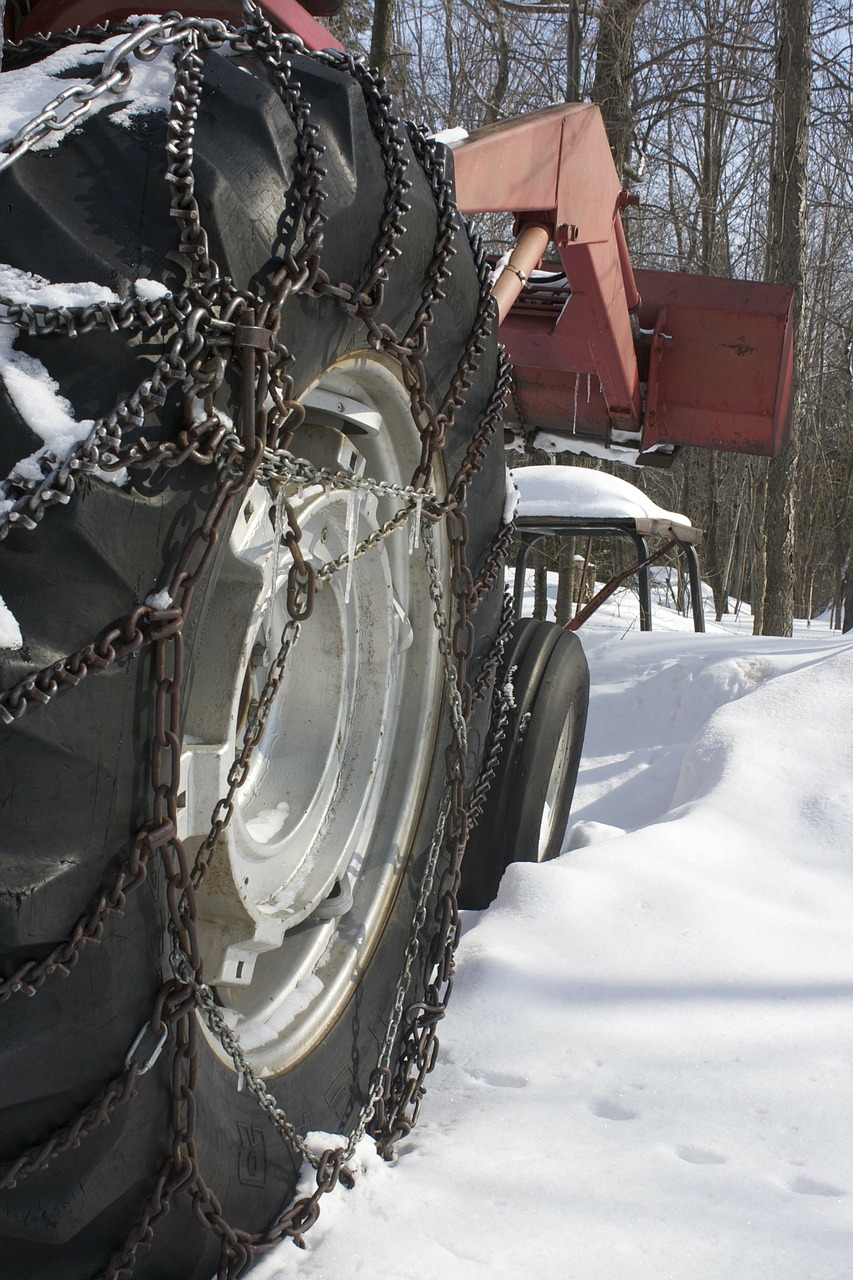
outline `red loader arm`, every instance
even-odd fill
[[[790,428],[793,291],[788,287],[656,271],[632,271],[619,212],[629,200],[619,184],[599,109],[584,103],[548,109],[479,131],[455,149],[457,197],[463,212],[512,212],[522,245],[526,232],[532,246],[522,276],[548,239],[555,243],[566,279],[534,278],[510,307],[503,301],[501,335],[515,367],[517,405],[525,426],[564,440],[628,448],[644,462],[667,466],[679,444],[769,455],[780,449]],[[511,296],[519,293],[523,282],[514,266]]]

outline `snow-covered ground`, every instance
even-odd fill
[[[421,1122],[388,1167],[364,1143],[356,1189],[327,1196],[304,1254],[286,1244],[260,1265],[259,1280],[288,1276],[393,1280],[682,1280],[848,1280],[853,1274],[853,930],[853,638],[830,633],[824,620],[786,640],[752,638],[745,616],[697,637],[684,619],[657,609],[655,633],[638,633],[635,601],[623,595],[585,636],[593,683],[589,728],[566,854],[548,865],[514,865],[489,911],[468,914],[458,956],[458,976]]]

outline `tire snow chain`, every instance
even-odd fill
[[[483,354],[493,311],[488,267],[480,243],[472,240],[479,281],[478,313],[447,392],[437,411],[428,400],[423,359],[434,306],[443,297],[458,221],[441,150],[421,129],[405,125],[413,151],[431,186],[437,217],[434,251],[416,314],[402,338],[376,319],[390,262],[397,256],[407,210],[404,145],[384,84],[359,61],[337,53],[307,54],[297,37],[277,35],[251,3],[247,25],[238,31],[219,21],[168,17],[139,25],[124,23],[34,41],[41,53],[86,40],[122,36],[89,84],[64,91],[6,145],[2,169],[50,135],[82,122],[100,96],[130,83],[132,57],[150,61],[168,47],[175,48],[175,82],[169,115],[167,180],[188,276],[184,289],[162,298],[49,309],[0,296],[0,319],[34,335],[74,336],[100,328],[169,342],[153,372],[61,460],[45,449],[39,456],[40,480],[13,471],[1,485],[0,535],[34,530],[51,506],[71,501],[80,475],[191,464],[214,466],[218,479],[210,509],[185,544],[168,586],[169,605],[140,604],[74,654],[36,671],[0,696],[2,727],[143,648],[152,650],[155,725],[150,747],[153,805],[112,882],[47,958],[24,963],[0,982],[0,1002],[21,993],[32,996],[55,974],[68,974],[88,944],[101,942],[107,920],[124,912],[127,894],[144,881],[152,855],[164,863],[174,967],[119,1071],[75,1119],[0,1168],[0,1189],[13,1186],[81,1141],[134,1095],[136,1084],[171,1040],[172,1146],[134,1226],[100,1273],[110,1279],[129,1274],[175,1194],[187,1191],[200,1221],[220,1238],[222,1278],[241,1276],[256,1256],[288,1237],[299,1243],[318,1215],[321,1195],[353,1178],[346,1165],[366,1132],[387,1159],[416,1122],[438,1046],[436,1031],[450,993],[459,920],[456,896],[467,833],[491,780],[506,714],[496,691],[489,756],[466,809],[468,718],[495,680],[514,617],[507,599],[496,644],[473,687],[469,680],[474,612],[498,578],[513,533],[511,524],[498,531],[476,581],[467,563],[466,496],[500,422],[511,373],[503,353],[495,390],[444,500],[432,490],[432,468]],[[208,836],[190,866],[177,832],[184,620],[234,505],[256,479],[277,496],[284,485],[312,485],[400,498],[399,512],[355,546],[355,559],[409,522],[415,547],[423,541],[453,733],[446,754],[446,789],[422,881],[392,1010],[368,1095],[344,1147],[315,1155],[252,1070],[219,1009],[214,992],[200,980],[195,900],[284,676],[287,658],[311,612],[311,594],[350,562],[345,554],[315,574],[297,552],[300,532],[291,510],[286,535],[296,573],[280,647],[229,773],[229,790],[215,807]],[[259,57],[295,125],[303,248],[283,258],[269,299],[238,289],[211,258],[194,191],[192,140],[204,73],[201,51],[225,45]],[[293,398],[292,357],[277,339],[281,309],[290,295],[301,291],[331,301],[364,324],[371,346],[397,359],[420,431],[423,451],[410,486],[395,486],[313,467],[288,450],[305,412]],[[251,1234],[228,1225],[194,1158],[197,1010],[207,1022],[285,1143],[316,1169],[316,1188],[285,1208],[264,1233]],[[384,163],[387,189],[372,259],[360,287],[333,283],[321,269],[323,149],[289,60],[295,52],[349,74],[359,83]],[[175,439],[150,444],[143,434],[146,415],[161,408],[175,387],[194,410]],[[217,413],[213,400],[230,363],[241,371],[242,409],[239,432]],[[445,520],[451,547],[454,623],[448,621],[433,545],[433,525]],[[439,882],[429,944],[423,943],[443,849],[450,861]],[[420,998],[412,1002],[416,968],[421,972]]]
[[[473,688],[473,698],[483,697],[488,688],[492,688],[492,710],[488,742],[478,780],[470,795],[468,809],[468,828],[470,833],[481,815],[497,769],[513,703],[510,679],[511,672],[503,671],[504,654],[515,622],[514,601],[508,593],[504,597],[501,622],[494,648]],[[502,671],[503,679],[498,677]]]

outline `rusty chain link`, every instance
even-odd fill
[[[74,335],[100,329],[162,338],[167,347],[150,375],[62,459],[44,450],[35,482],[14,469],[1,486],[0,534],[34,530],[53,505],[72,500],[79,476],[110,469],[213,464],[217,480],[209,508],[186,541],[165,589],[168,605],[138,604],[79,651],[29,675],[0,695],[1,728],[134,653],[151,651],[155,726],[150,741],[151,810],[109,885],[48,957],[24,962],[0,982],[0,1000],[34,994],[55,974],[68,974],[87,946],[100,942],[107,918],[123,914],[128,893],[144,881],[153,857],[163,864],[174,963],[151,1014],[128,1051],[123,1067],[74,1120],[0,1168],[0,1189],[13,1186],[85,1138],[134,1096],[136,1081],[170,1045],[171,1148],[136,1220],[100,1274],[111,1280],[129,1274],[176,1194],[189,1194],[198,1220],[219,1238],[221,1278],[241,1276],[257,1255],[288,1237],[301,1245],[326,1192],[352,1178],[347,1166],[362,1135],[370,1132],[385,1157],[415,1123],[437,1048],[437,1028],[451,990],[459,921],[456,897],[467,834],[493,775],[507,712],[494,688],[491,740],[479,780],[469,779],[468,726],[473,709],[495,684],[513,618],[506,602],[496,643],[472,681],[475,612],[497,582],[512,534],[511,524],[498,531],[476,578],[468,561],[467,494],[497,430],[511,374],[503,357],[495,390],[443,499],[434,493],[433,467],[486,349],[493,308],[487,262],[474,244],[479,290],[468,339],[439,408],[429,402],[424,361],[435,304],[442,299],[460,220],[445,171],[444,152],[421,131],[406,125],[408,140],[436,204],[436,233],[432,256],[414,317],[402,338],[377,319],[390,264],[398,255],[410,205],[404,133],[382,83],[360,61],[336,53],[306,54],[298,38],[277,34],[251,4],[248,23],[239,32],[215,20],[167,18],[100,29],[97,38],[122,34],[89,84],[64,91],[6,146],[2,169],[46,137],[83,120],[101,95],[126,87],[132,75],[130,58],[147,60],[172,49],[176,76],[168,120],[167,182],[188,278],[180,292],[158,299],[48,309],[0,296],[0,320],[33,335]],[[197,896],[282,683],[289,655],[312,611],[314,593],[351,562],[347,553],[316,571],[299,552],[299,527],[291,508],[286,534],[294,579],[279,648],[228,774],[228,790],[213,810],[210,829],[192,865],[177,833],[181,767],[180,716],[184,669],[183,623],[236,503],[254,481],[266,486],[274,500],[285,483],[399,498],[398,512],[356,544],[352,559],[366,554],[406,523],[418,528],[429,577],[449,718],[445,794],[419,886],[414,916],[376,1069],[352,1130],[342,1148],[314,1154],[258,1077],[220,1013],[215,993],[202,981],[195,921]],[[296,190],[303,236],[300,250],[283,254],[268,298],[239,290],[211,258],[194,188],[193,137],[205,70],[201,50],[225,45],[256,55],[291,117],[297,136]],[[301,291],[329,301],[363,323],[370,345],[397,361],[421,438],[421,459],[408,487],[313,467],[289,449],[305,411],[293,399],[292,356],[277,339],[281,308],[290,295]],[[316,1170],[316,1189],[287,1206],[263,1234],[231,1227],[198,1167],[194,1140],[198,1062],[196,1011],[204,1017],[286,1144]],[[291,61],[296,52],[353,77],[360,87],[384,167],[387,192],[369,266],[358,286],[331,281],[321,268],[324,215],[322,147]],[[175,438],[151,444],[144,437],[145,422],[176,386],[197,409]],[[230,365],[239,374],[242,418],[235,429],[215,411],[214,398]],[[448,612],[434,548],[433,527],[440,521],[448,533],[452,614]],[[47,49],[93,36],[92,31],[41,43]]]

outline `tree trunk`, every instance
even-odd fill
[[[772,145],[768,237],[768,281],[790,283],[795,287],[794,330],[795,362],[792,438],[769,466],[765,508],[766,576],[762,634],[791,636],[793,623],[795,490],[797,454],[797,431],[802,393],[802,353],[799,342],[801,336],[806,256],[806,180],[811,80],[811,30],[812,0],[780,0],[780,25],[774,109],[774,137]]]
[[[618,174],[623,181],[629,164],[633,130],[633,115],[631,107],[632,72],[634,57],[634,31],[637,17],[647,0],[603,0],[600,12],[595,74],[591,95],[592,101],[600,107]]]
[[[706,460],[707,505],[708,515],[704,554],[704,575],[713,592],[716,621],[720,621],[726,609],[727,599],[726,594],[725,565],[721,546],[722,530],[722,516],[720,468],[720,458],[714,451],[709,451]]]
[[[533,617],[541,621],[546,620],[547,616],[548,597],[547,586],[547,570],[543,556],[537,563],[534,569],[534,602]]]
[[[581,50],[582,38],[579,9],[579,0],[570,0],[568,19],[567,48],[567,69],[566,102],[578,102],[581,98]]]
[[[389,70],[394,0],[375,0],[369,59],[370,65],[378,71],[383,76],[387,76]]]
[[[701,260],[700,269],[703,275],[716,275],[716,262],[718,255],[718,233],[717,220],[720,192],[721,164],[719,152],[717,116],[719,112],[712,54],[712,39],[715,33],[708,12],[708,27],[705,40],[704,59],[704,88],[700,206]]]
[[[494,16],[494,26],[496,66],[495,79],[483,118],[483,125],[489,125],[498,122],[509,85],[509,45],[503,11],[499,3],[494,3],[492,7]]]
[[[457,101],[457,77],[454,72],[455,66],[453,47],[452,0],[447,0],[445,8],[444,49],[446,64],[449,72],[448,77],[447,120],[449,127],[456,127],[459,123]]]
[[[741,530],[738,548],[738,556],[733,583],[733,588],[729,594],[734,595],[736,602],[735,612],[739,614],[740,606],[742,601],[746,566],[746,553],[748,538],[745,530]]]
[[[763,530],[757,530],[753,536],[751,547],[751,571],[753,622],[753,634],[758,635],[763,634],[764,616],[764,605],[766,581],[766,567],[765,540]]]
[[[555,611],[555,619],[558,624],[565,625],[570,619],[572,615],[572,601],[574,585],[574,539],[564,537],[559,540],[558,562],[558,581]]]

